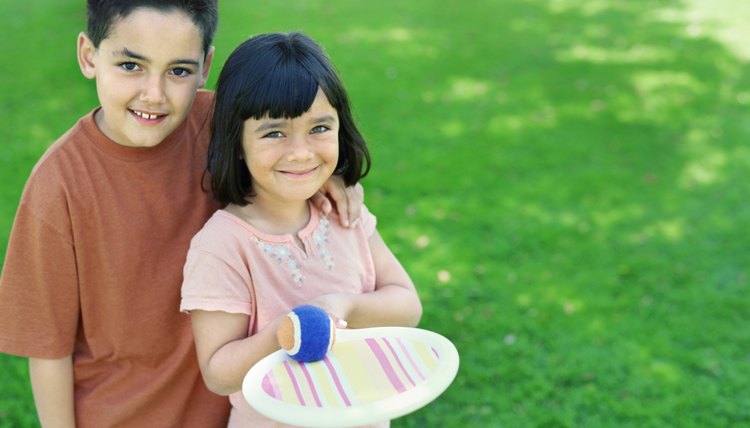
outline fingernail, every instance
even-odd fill
[[[344,320],[342,319],[338,319],[336,323],[338,328],[342,328],[342,329],[347,327],[348,323]]]

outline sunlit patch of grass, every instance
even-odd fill
[[[453,339],[461,355],[461,368],[453,385],[434,403],[393,423],[397,426],[701,427],[750,425],[750,343],[748,291],[750,233],[744,225],[750,216],[745,183],[750,177],[750,78],[741,41],[750,35],[742,23],[744,3],[734,0],[715,2],[642,0],[626,2],[563,0],[546,1],[408,2],[389,0],[370,2],[292,0],[255,7],[241,0],[222,0],[216,57],[209,88],[231,48],[251,34],[268,31],[304,30],[321,42],[340,71],[375,161],[365,183],[367,205],[378,217],[379,230],[417,283],[426,309],[421,325]],[[84,28],[82,4],[70,0],[0,4],[0,18],[7,30],[0,45],[12,58],[23,58],[23,73],[9,71],[17,61],[4,62],[7,79],[0,81],[0,127],[6,132],[0,155],[0,226],[3,251],[23,183],[42,150],[97,103],[92,83],[79,75],[74,55],[75,34]],[[24,359],[0,356],[0,367],[8,380],[0,384],[0,427],[36,426]]]

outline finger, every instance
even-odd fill
[[[360,216],[364,200],[364,190],[362,185],[358,183],[353,186],[345,188],[345,192],[347,195],[347,213],[346,213],[349,224],[353,226]],[[343,215],[340,211],[339,215]]]
[[[351,201],[348,190],[345,190],[342,194],[341,198],[337,201],[336,205],[336,209],[339,216],[339,220],[342,226],[349,228],[351,223],[350,219],[349,212]]]
[[[325,214],[329,214],[332,210],[332,205],[330,201],[324,192],[321,190],[314,194],[311,198],[312,202],[319,210]]]
[[[339,329],[343,329],[348,326],[348,322],[334,313],[328,305],[322,302],[316,301],[315,300],[310,303],[311,304],[318,307],[324,310],[333,323],[335,327]]]

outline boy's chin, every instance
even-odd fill
[[[150,130],[146,132],[137,132],[132,135],[128,136],[129,137],[124,145],[132,147],[149,148],[157,146],[166,140],[174,131],[174,129],[162,129],[156,130]]]
[[[165,139],[148,139],[144,140],[141,139],[137,140],[129,140],[121,142],[117,141],[116,142],[121,145],[126,147],[141,148],[150,148],[155,147],[162,143]]]

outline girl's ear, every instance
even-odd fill
[[[96,50],[92,41],[83,31],[78,35],[77,46],[77,57],[82,74],[87,78],[91,79],[95,78],[95,65],[94,58]]]

